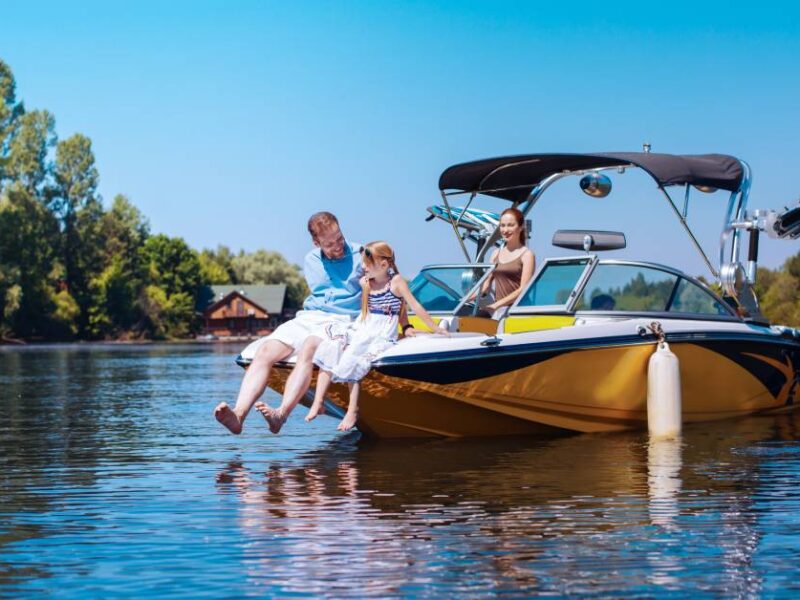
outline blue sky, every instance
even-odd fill
[[[459,260],[459,248],[443,223],[424,223],[425,207],[438,201],[437,179],[450,164],[496,155],[536,152],[637,151],[646,140],[660,153],[730,153],[750,162],[754,175],[750,207],[778,207],[794,202],[800,194],[800,68],[800,9],[795,4],[715,2],[672,3],[398,2],[193,2],[21,2],[4,5],[0,55],[16,73],[19,95],[29,109],[46,108],[54,114],[61,139],[79,131],[92,139],[101,176],[100,190],[106,201],[123,192],[149,217],[153,231],[185,238],[192,246],[279,250],[297,264],[310,246],[304,224],[310,213],[323,208],[337,213],[347,236],[361,242],[384,238],[395,247],[401,271],[413,272],[425,263]],[[705,269],[652,184],[642,176],[630,173],[616,179],[614,193],[602,202],[581,195],[575,182],[559,183],[534,211],[534,249],[540,257],[565,254],[548,244],[556,228],[601,228],[625,230],[630,246],[622,255],[671,264],[700,275]],[[689,214],[707,248],[715,254],[726,197],[697,195]],[[800,249],[800,243],[763,241],[761,263],[773,268]],[[503,208],[502,202],[486,201],[485,208]]]

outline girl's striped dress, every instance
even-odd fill
[[[379,355],[394,344],[398,336],[398,321],[404,300],[391,293],[391,281],[380,291],[370,293],[368,299],[368,313],[363,321],[359,316],[352,324],[332,323],[326,326],[324,337],[314,356],[314,363],[322,369],[331,372],[333,381],[340,382],[355,382],[361,380],[370,370],[372,361]]]

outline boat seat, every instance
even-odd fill
[[[460,332],[466,332],[479,333],[489,335],[494,335],[497,333],[498,321],[489,318],[466,316],[457,316],[435,317],[434,315],[433,320],[438,324],[445,323],[444,328],[451,333]],[[410,315],[409,321],[416,329],[425,330],[429,329],[416,315]]]
[[[487,317],[464,316],[460,318],[460,325],[457,331],[464,332],[472,332],[490,335],[495,335],[498,331],[498,321]]]
[[[505,333],[522,333],[527,332],[562,328],[575,325],[576,317],[569,315],[512,315],[504,318],[502,332]]]

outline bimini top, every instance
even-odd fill
[[[660,186],[687,184],[701,185],[731,191],[739,191],[744,170],[741,162],[735,157],[717,154],[695,155],[678,155],[630,152],[624,153],[581,154],[540,154],[522,155],[485,159],[451,166],[442,173],[439,182],[439,190],[454,190],[458,193],[480,193],[518,202],[525,200],[535,186],[552,174],[564,172],[589,170],[599,168],[632,165],[641,168],[650,174]]]

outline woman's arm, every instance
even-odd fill
[[[489,291],[494,276],[494,272],[491,272],[481,285],[481,288],[475,293],[470,296],[466,301],[469,302],[473,302],[485,296]],[[495,263],[500,249],[495,249],[490,260],[491,263]]]
[[[487,306],[487,309],[492,311],[504,306],[511,305],[517,297],[521,294],[523,289],[532,277],[535,269],[535,256],[531,250],[527,249],[521,256],[522,266],[522,271],[520,285],[517,289],[502,298],[498,299],[493,303]]]
[[[416,299],[411,292],[405,280],[399,276],[395,276],[392,281],[390,288],[393,294],[404,299],[407,305],[411,307],[415,313],[434,333],[438,333],[449,336],[449,332],[436,324],[421,304]]]

